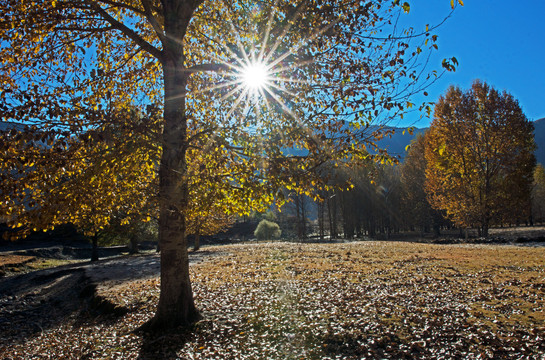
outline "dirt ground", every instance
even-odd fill
[[[58,324],[69,314],[81,311],[104,312],[119,311],[95,295],[99,292],[127,281],[142,280],[158,277],[160,273],[160,258],[158,253],[134,256],[126,256],[94,262],[83,262],[72,264],[0,278],[0,333],[0,337],[9,337],[14,335],[18,328],[29,328],[30,333],[16,334],[20,336],[27,336]],[[200,262],[217,253],[204,250],[196,253],[191,252],[189,256],[191,265]],[[18,325],[27,324],[32,323],[31,327]]]

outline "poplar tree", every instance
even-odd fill
[[[431,205],[437,209],[446,211],[448,217],[461,227],[479,227],[483,236],[487,237],[490,224],[516,220],[528,216],[533,173],[536,161],[534,155],[535,145],[533,133],[534,126],[525,116],[517,100],[509,93],[499,91],[483,82],[475,81],[470,89],[465,91],[453,86],[448,89],[445,95],[440,97],[435,107],[434,119],[426,136],[426,188]]]

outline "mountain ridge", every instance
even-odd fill
[[[377,142],[380,148],[386,149],[390,155],[398,156],[402,162],[406,154],[406,148],[418,133],[424,133],[429,128],[413,128],[414,130],[412,135],[408,132],[406,128],[390,126],[385,128],[395,130],[391,137],[386,137]],[[533,121],[534,127],[534,135],[537,148],[535,152],[537,163],[545,164],[545,117],[537,120]]]

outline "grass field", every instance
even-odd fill
[[[44,269],[74,263],[74,260],[64,260],[56,259],[38,258],[34,256],[3,254],[0,257],[0,276],[7,276],[25,272]]]
[[[72,314],[59,325],[23,338],[2,336],[0,347],[0,358],[149,359],[372,359],[423,359],[544,359],[545,352],[545,248],[481,245],[434,245],[399,242],[357,242],[344,244],[307,244],[265,243],[207,248],[225,253],[191,267],[197,305],[205,317],[189,331],[180,330],[159,336],[131,332],[152,316],[158,299],[159,279],[137,281],[97,290],[100,296],[126,311],[123,315],[101,314],[91,311]]]

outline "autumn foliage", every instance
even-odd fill
[[[448,217],[461,227],[478,226],[486,237],[490,225],[528,216],[533,171],[535,164],[534,150],[533,125],[526,117],[516,99],[507,92],[501,92],[477,80],[468,91],[464,91],[456,87],[450,87],[444,96],[440,98],[435,107],[434,119],[426,136],[426,145],[425,154],[427,162],[426,179],[426,187],[431,204],[437,209],[445,210]]]
[[[208,247],[212,256],[190,268],[197,302],[207,317],[187,331],[178,329],[167,334],[153,335],[132,331],[153,315],[159,295],[159,278],[141,279],[98,287],[96,294],[114,306],[126,310],[124,315],[83,313],[61,314],[61,320],[52,324],[45,318],[18,317],[22,308],[27,314],[41,308],[36,303],[36,294],[19,295],[15,302],[3,302],[0,313],[11,322],[0,322],[0,358],[129,359],[227,359],[231,360],[298,359],[320,360],[339,359],[541,359],[545,349],[544,248],[505,246],[448,245],[397,242],[357,242],[338,244],[309,244],[265,243]]]

